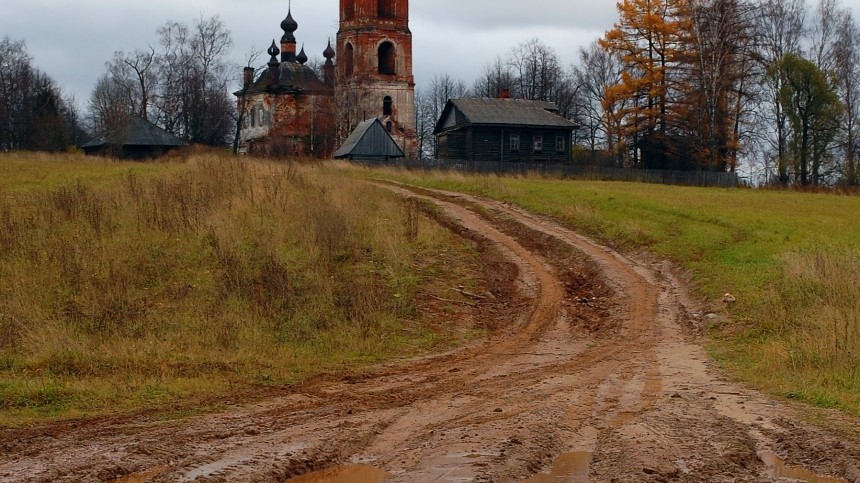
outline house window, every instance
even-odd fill
[[[389,96],[385,96],[383,100],[383,116],[391,116],[393,112],[393,101],[391,97]]]
[[[538,153],[539,153],[543,151],[543,136],[541,135],[535,135],[533,139],[533,152]]]
[[[556,152],[559,153],[564,153],[566,150],[566,145],[565,138],[562,136],[557,136],[556,139]]]
[[[511,134],[510,137],[510,151],[513,152],[519,152],[520,148],[520,136],[517,134]]]
[[[379,46],[378,53],[378,73],[385,75],[392,75],[396,74],[396,52],[394,44],[386,41]]]

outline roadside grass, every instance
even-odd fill
[[[389,192],[326,168],[203,155],[157,163],[122,163],[72,156],[0,155],[0,426],[15,426],[38,420],[101,414],[149,408],[179,406],[266,386],[281,387],[327,371],[356,370],[369,363],[450,347],[475,332],[427,319],[418,307],[426,292],[474,282],[479,273],[477,250]]]
[[[697,293],[706,300],[711,310],[724,311],[727,317],[709,327],[710,353],[739,378],[773,394],[860,415],[860,197],[757,190],[708,189],[616,182],[595,182],[433,173],[376,170],[360,174],[403,181],[422,186],[461,191],[514,203],[533,212],[544,214],[623,251],[646,250],[679,263],[693,275]],[[726,292],[735,295],[737,302],[725,308],[720,301]]]

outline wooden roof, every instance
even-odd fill
[[[334,158],[350,158],[354,159],[373,158],[404,158],[405,154],[378,119],[373,118],[360,123],[345,141],[343,145],[335,154]]]
[[[187,146],[186,142],[167,132],[138,115],[130,115],[93,138],[80,147],[86,150],[98,148],[106,145],[125,146],[168,147]]]
[[[435,129],[436,134],[446,130],[469,125],[509,125],[576,129],[575,124],[557,114],[558,109],[554,103],[519,99],[496,99],[482,98],[480,99],[450,99],[446,105]]]

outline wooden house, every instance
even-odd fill
[[[571,158],[572,131],[578,127],[568,120],[558,115],[556,105],[548,102],[501,98],[497,99],[452,99],[448,101],[435,128],[438,144],[438,157],[442,159],[476,161],[516,162],[568,163]]]
[[[117,121],[81,147],[87,155],[93,155],[112,156],[129,159],[146,159],[159,157],[174,149],[187,145],[186,142],[167,132],[145,119],[137,115],[130,115]]]

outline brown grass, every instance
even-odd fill
[[[362,182],[346,180],[321,168],[203,156],[179,164],[169,164],[155,175],[128,173],[102,184],[79,181],[14,193],[0,190],[0,423],[12,424],[33,416],[71,415],[162,404],[183,397],[216,393],[257,384],[285,384],[324,370],[368,362],[429,348],[440,338],[436,331],[420,325],[416,306],[425,276],[469,277],[468,266],[476,260],[468,245],[428,220],[413,204],[400,202],[393,194]],[[432,263],[452,264],[436,255],[443,251],[463,269],[446,271],[432,268]]]

